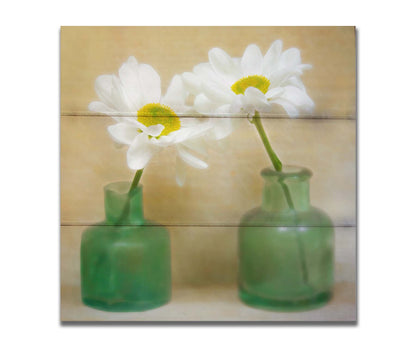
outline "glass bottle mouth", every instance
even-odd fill
[[[284,165],[281,171],[276,171],[274,168],[270,167],[263,169],[261,172],[262,177],[267,178],[271,178],[275,177],[281,180],[291,179],[300,180],[308,180],[312,175],[312,171],[306,168],[293,165]]]
[[[108,184],[104,187],[104,198],[106,219],[109,224],[116,225],[141,225],[144,221],[142,203],[142,186],[134,187],[134,189],[129,193],[131,182],[125,182],[115,182]]]
[[[131,182],[125,181],[121,181],[117,182],[113,182],[108,184],[104,186],[104,191],[109,192],[110,192],[115,195],[120,195],[120,196],[128,194],[131,184]],[[133,189],[134,190],[140,190],[142,189],[142,185],[140,183],[138,186]]]

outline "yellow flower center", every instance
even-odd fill
[[[170,107],[157,103],[151,103],[147,104],[137,111],[137,120],[141,123],[147,127],[154,125],[160,124],[164,126],[164,128],[160,135],[161,136],[167,135],[172,132],[180,129],[181,125],[180,119],[176,114]]]
[[[250,76],[244,77],[240,79],[231,86],[231,90],[236,94],[244,94],[245,90],[249,87],[253,87],[259,89],[264,95],[267,92],[270,85],[270,82],[266,77],[258,75],[252,75]]]

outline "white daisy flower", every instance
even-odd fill
[[[185,86],[195,96],[194,107],[200,113],[207,115],[228,117],[233,115],[237,116],[246,115],[251,118],[256,111],[264,115],[268,113],[276,113],[275,108],[281,106],[289,116],[297,116],[301,114],[309,114],[313,111],[314,103],[308,95],[300,78],[304,70],[312,66],[301,63],[300,51],[295,47],[282,52],[282,43],[279,39],[272,44],[267,53],[263,56],[258,46],[253,44],[248,46],[241,58],[231,58],[226,52],[219,48],[214,48],[209,51],[209,62],[200,64],[194,67],[193,73],[187,72],[182,75]],[[229,119],[218,120],[223,127],[221,131],[217,130],[217,138],[224,137],[231,132],[231,124]]]
[[[188,93],[184,88],[182,80],[178,75],[174,76],[165,95],[161,97],[161,88],[160,77],[150,65],[138,63],[134,57],[129,57],[119,70],[119,76],[111,75],[103,75],[96,78],[95,89],[100,101],[91,102],[88,110],[109,115],[118,122],[108,127],[109,134],[117,144],[129,146],[127,153],[127,163],[129,168],[135,170],[142,170],[154,155],[168,146],[175,146],[177,151],[177,181],[179,185],[183,185],[185,171],[183,165],[187,164],[198,169],[204,169],[209,165],[194,155],[195,151],[204,155],[203,136],[211,127],[210,122],[190,117],[181,117],[177,115],[191,114],[192,108],[186,105],[186,100]]]

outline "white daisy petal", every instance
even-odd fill
[[[109,126],[108,129],[110,135],[114,141],[120,144],[130,145],[139,134],[136,127],[131,125],[131,124],[124,122],[119,122],[119,123],[112,125]]]
[[[147,134],[148,135],[155,137],[159,136],[164,129],[166,127],[161,124],[157,124],[147,127],[143,132]]]
[[[217,115],[224,117],[232,117],[232,112],[230,111],[231,105],[229,104],[225,104],[227,105],[224,105],[217,107],[216,111],[217,113]]]
[[[130,169],[135,170],[139,170],[144,168],[155,154],[160,151],[160,148],[156,146],[149,140],[148,135],[142,133],[137,135],[127,151],[127,163]]]
[[[162,99],[162,103],[166,105],[172,106],[179,105],[184,105],[185,103],[186,95],[187,97],[184,87],[182,79],[179,75],[175,75],[172,80],[167,90],[165,95]]]
[[[242,57],[241,64],[242,69],[244,76],[257,75],[261,74],[262,70],[263,58],[261,51],[257,45],[251,44],[246,49]]]
[[[289,116],[293,117],[297,116],[302,112],[307,114],[311,114],[313,112],[314,104],[311,98],[307,94],[304,90],[292,86],[288,86],[284,88],[284,93],[278,96],[274,99],[270,100],[271,103],[279,104],[285,109]]]
[[[116,111],[112,108],[108,106],[102,102],[96,101],[89,103],[88,109],[92,112],[108,114],[114,114]]]
[[[291,68],[285,68],[281,69],[278,69],[273,72],[270,76],[270,88],[274,88],[278,86],[284,86],[291,77],[296,77],[300,75],[299,71],[295,69]]]
[[[292,85],[302,90],[305,90],[305,87],[300,77],[296,76],[291,76],[293,77],[288,78],[284,84],[285,85]]]
[[[186,72],[182,74],[182,78],[185,89],[192,94],[195,95],[199,94],[201,91],[201,86],[200,79],[194,73]]]
[[[145,64],[140,64],[138,70],[139,77],[142,94],[142,100],[143,104],[153,103],[157,103],[160,101],[161,93],[161,86],[160,77],[156,71],[149,65]]]
[[[277,97],[278,96],[283,94],[284,92],[284,88],[280,87],[275,87],[277,88],[270,89],[265,95],[267,99],[272,99]]]
[[[244,107],[245,102],[245,98],[244,95],[240,95],[242,94],[236,96],[231,104],[230,106],[229,104],[229,114],[240,115]]]
[[[284,93],[279,97],[290,102],[296,106],[301,108],[306,111],[305,112],[309,113],[313,111],[314,105],[314,103],[304,90],[291,86],[288,86],[283,89],[285,89]]]
[[[280,40],[275,40],[277,41],[273,42],[266,54],[265,54],[263,62],[263,74],[267,76],[268,75],[277,67],[282,49],[282,41]]]
[[[255,111],[262,113],[267,113],[271,111],[271,106],[266,97],[261,91],[254,87],[250,87],[245,90],[243,102],[244,104],[243,108],[245,112],[247,112],[250,118],[255,115]]]
[[[194,103],[194,107],[197,112],[203,114],[210,115],[214,115],[218,106],[218,104],[214,103],[203,94],[200,94],[195,97]]]
[[[263,106],[268,106],[266,95],[262,93],[259,89],[252,87],[248,87],[245,92],[244,95],[247,103],[254,105],[255,107],[260,106],[263,108]]]
[[[231,83],[240,77],[241,73],[240,69],[236,65],[232,59],[226,52],[219,48],[212,48],[208,54],[210,62],[215,71],[230,83]]]
[[[163,136],[156,140],[159,144],[163,146],[167,146],[173,144],[182,143],[189,140],[203,137],[212,127],[211,123],[206,121],[204,122],[199,122],[198,126],[194,126],[187,128],[183,127],[180,129],[171,133],[166,136]]]
[[[139,109],[142,105],[142,96],[141,98],[142,91],[142,87],[140,82],[139,71],[139,64],[136,59],[136,58],[132,56],[128,58],[127,62],[123,63],[119,70],[119,74],[121,82],[125,89],[127,95],[130,101],[135,108],[135,109]]]
[[[143,131],[146,130],[146,126],[141,123],[137,121],[136,117],[123,117],[122,121],[128,123],[132,126],[134,126]]]
[[[290,48],[282,53],[279,60],[279,66],[282,68],[293,68],[300,64],[301,64],[301,57],[299,49],[295,48]]]
[[[192,135],[192,130],[190,129],[186,129],[182,128],[178,130],[170,133],[168,135],[162,136],[159,138],[151,138],[151,141],[161,147],[167,147],[176,144],[180,143],[186,140]]]
[[[282,106],[286,112],[290,117],[297,117],[299,114],[299,110],[291,103],[282,99],[276,99],[276,101],[274,101],[274,103]]]
[[[179,155],[184,162],[189,165],[195,168],[200,169],[204,169],[208,167],[208,164],[193,155],[187,150],[182,146],[177,146],[177,150]]]
[[[299,69],[303,70],[301,71],[308,70],[312,69],[313,66],[310,64],[300,64],[299,67]]]
[[[201,140],[201,138],[191,138],[182,142],[181,145],[182,145],[189,149],[198,153],[205,156],[207,155],[207,151],[205,141]]]
[[[232,100],[235,95],[230,88],[209,82],[203,84],[202,88],[202,92],[210,99],[214,102],[219,104],[228,103],[232,102]]]
[[[232,132],[234,127],[232,118],[216,118],[218,119],[214,119],[210,120],[214,123],[213,129],[213,133],[216,140],[219,140],[228,137]]]
[[[150,126],[146,126],[135,119],[126,117],[122,119],[122,122],[129,124],[129,126],[133,127],[140,130],[145,134],[151,136],[155,136],[153,137],[159,136],[162,131],[163,131],[164,127],[162,124],[158,124]]]
[[[202,121],[198,118],[190,117],[182,117],[181,119],[180,117],[181,124],[181,128],[187,128],[194,127],[200,125]]]
[[[112,90],[112,76],[110,75],[100,75],[102,76],[98,76],[95,82],[95,90],[97,95],[102,102],[108,106],[114,108],[115,104],[114,106],[111,96]]]
[[[135,110],[135,108],[131,102],[129,101],[119,78],[118,77],[113,75],[112,78],[111,83],[112,81],[111,97],[114,107],[118,110],[122,112],[127,112]]]
[[[120,121],[128,124],[133,127],[140,130],[144,133],[148,135],[149,135],[148,128],[146,126],[139,122],[135,119],[131,117],[122,117]]]
[[[186,165],[179,155],[177,155],[176,158],[176,181],[178,185],[182,187],[184,185],[186,178]]]
[[[218,80],[218,76],[215,72],[212,65],[209,63],[201,63],[197,65],[193,68],[193,70],[194,74],[199,78],[204,80],[205,81],[213,81]]]
[[[176,114],[177,115],[180,117],[184,115],[191,115],[195,114],[195,112],[194,108],[185,104],[184,105],[172,104],[170,106]]]

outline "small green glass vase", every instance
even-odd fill
[[[331,297],[334,278],[334,237],[333,224],[326,213],[310,205],[309,200],[309,180],[312,174],[308,169],[286,165],[280,173],[271,169],[264,169],[261,173],[265,181],[262,205],[250,211],[243,216],[239,229],[239,298],[248,305],[260,308],[281,311],[296,311],[313,309],[324,305]]]
[[[171,295],[171,274],[170,239],[168,231],[164,227],[146,221],[143,216],[142,203],[142,186],[136,187],[128,194],[130,182],[115,182],[104,187],[106,220],[87,229],[82,235],[81,248],[81,285],[82,299],[85,305],[101,310],[117,312],[134,311],[142,311],[158,307],[169,302]]]

